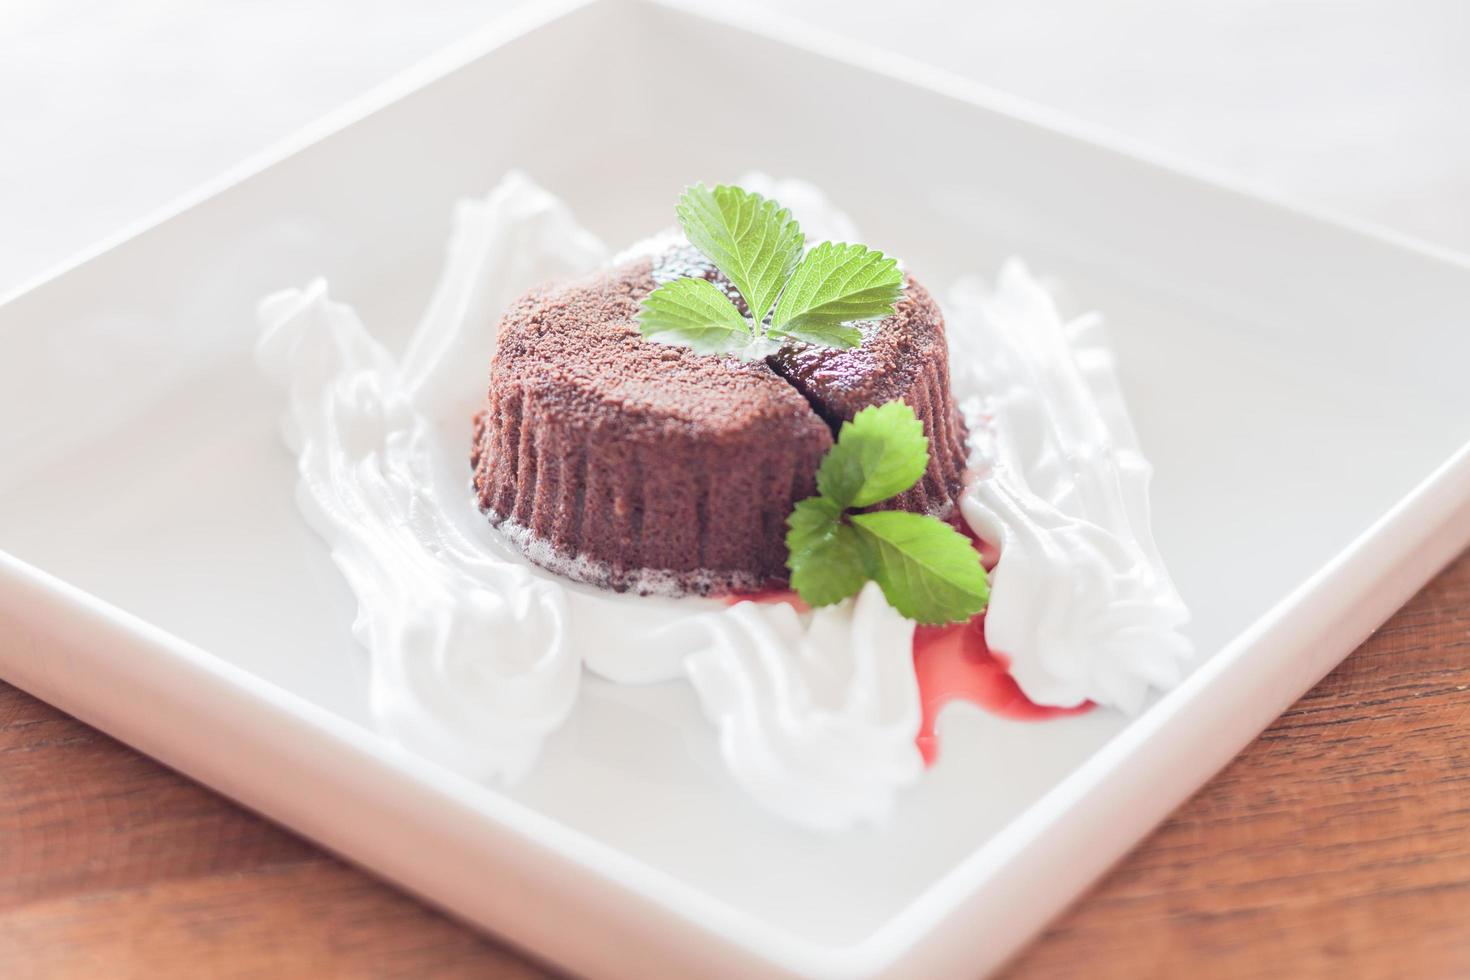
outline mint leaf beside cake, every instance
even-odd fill
[[[877,582],[889,603],[903,615],[920,623],[933,624],[964,620],[984,610],[988,597],[988,582],[977,551],[963,534],[935,516],[893,510],[853,513],[852,509],[877,505],[905,491],[920,479],[929,462],[928,440],[912,410],[904,402],[894,401],[862,410],[841,427],[838,438],[818,469],[819,496],[799,501],[788,521],[787,543],[792,587],[812,606],[828,605],[854,595],[868,579]]]

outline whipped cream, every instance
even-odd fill
[[[733,778],[770,811],[810,828],[833,830],[885,819],[900,791],[923,773],[915,738],[922,717],[910,652],[912,629],[872,588],[838,607],[800,615],[790,605],[620,596],[577,587],[532,565],[478,514],[466,466],[471,419],[481,402],[499,311],[537,283],[591,270],[608,259],[608,249],[575,222],[562,204],[523,175],[512,172],[485,199],[459,205],[444,274],[403,358],[396,362],[349,308],[331,300],[324,282],[267,296],[260,305],[262,368],[288,390],[285,439],[298,461],[298,501],[358,600],[354,636],[370,652],[372,709],[381,731],[407,747],[476,778],[512,782],[530,768],[543,741],[572,711],[583,667],[618,682],[689,682],[718,733],[722,756]],[[775,192],[784,200],[821,200],[809,186],[783,182]]]
[[[1050,295],[1015,258],[1004,265],[992,290],[975,278],[958,282],[944,305],[952,351],[952,384],[970,428],[969,472],[960,511],[977,535],[999,547],[984,630],[990,649],[1010,657],[1010,672],[1028,698],[1042,705],[1073,706],[1088,700],[1136,714],[1152,688],[1165,689],[1179,682],[1193,648],[1181,630],[1190,617],[1158,553],[1150,531],[1148,485],[1152,474],[1127,413],[1101,316],[1093,312],[1065,323]]]
[[[354,635],[371,656],[371,705],[380,731],[407,747],[476,778],[510,783],[530,769],[544,740],[573,710],[583,669],[621,683],[688,682],[714,727],[728,772],[760,805],[798,824],[828,831],[885,820],[900,792],[922,774],[919,693],[911,655],[913,624],[894,613],[872,583],[845,603],[806,614],[786,604],[624,596],[578,587],[529,563],[477,510],[466,463],[472,414],[480,407],[500,310],[535,284],[590,271],[609,260],[609,249],[579,225],[561,202],[520,173],[511,173],[484,199],[459,204],[444,273],[404,355],[396,360],[322,281],[269,296],[259,306],[261,367],[288,391],[285,441],[298,460],[298,501],[358,600]],[[1149,688],[1174,684],[1190,646],[1177,631],[1187,617],[1148,534],[1147,467],[1127,418],[1098,317],[1063,323],[1046,293],[1018,263],[1010,263],[993,291],[964,281],[947,305],[954,390],[969,412],[973,469],[960,506],[977,533],[1001,548],[986,627],[991,647],[1008,655],[1022,689],[1040,704],[1071,705],[1086,699],[1138,711]],[[813,240],[857,240],[856,228],[810,184],[747,174],[740,182],[790,206]],[[678,235],[638,245],[621,257],[660,248]]]
[[[712,641],[686,658],[684,666],[705,710],[718,729],[723,758],[733,774],[760,803],[775,811],[800,812],[808,825],[837,830],[856,820],[881,824],[892,805],[892,794],[874,794],[873,786],[897,788],[918,780],[924,765],[915,741],[921,716],[918,687],[910,652],[914,626],[890,607],[876,584],[869,582],[853,600],[800,617],[791,605],[744,602],[703,622]]]

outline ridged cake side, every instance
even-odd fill
[[[947,513],[962,490],[967,457],[965,425],[952,399],[943,314],[929,292],[911,276],[892,317],[864,326],[862,347],[845,351],[807,345],[786,349],[769,359],[773,368],[802,393],[834,431],[863,408],[899,398],[909,405],[922,422],[930,443],[930,463],[924,477],[915,487],[879,507],[935,514]]]
[[[685,349],[651,345],[639,336],[634,318],[638,302],[653,286],[650,263],[645,260],[561,289],[533,292],[515,305],[502,320],[486,408],[477,418],[472,461],[480,506],[533,561],[567,576],[611,589],[668,594],[751,591],[785,575],[784,521],[796,501],[815,492],[815,470],[831,442],[830,432],[801,396],[763,364],[696,355]]]
[[[814,473],[824,449],[723,446],[713,450],[592,441],[537,414],[535,392],[516,392],[498,397],[476,420],[476,451],[473,458],[481,508],[539,564],[582,581],[612,589],[667,594],[751,591],[785,576],[784,522],[794,502],[815,492]],[[501,424],[488,424],[498,412]]]

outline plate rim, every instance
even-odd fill
[[[590,8],[658,9],[740,30],[809,54],[935,93],[1089,145],[1213,189],[1470,271],[1470,253],[1334,208],[1319,205],[1119,133],[1107,127],[904,55],[818,27],[779,11],[755,11],[742,7],[708,10],[694,7],[691,0],[529,0],[308,122],[281,138],[59,261],[0,292],[0,309],[91,261],[262,172],[523,35]]]

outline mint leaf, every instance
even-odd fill
[[[834,502],[821,496],[815,496],[798,501],[787,520],[788,532],[785,540],[789,551],[794,555],[808,550],[823,539],[834,526],[838,525],[843,514],[843,508]]]
[[[723,353],[743,348],[753,340],[751,327],[728,297],[714,284],[702,278],[681,278],[659,286],[643,300],[638,317],[640,331],[645,338],[654,342],[687,346],[701,353]]]
[[[771,327],[772,333],[828,346],[856,346],[861,340],[860,333],[846,324],[856,321],[879,319],[890,315],[902,293],[903,276],[895,260],[861,245],[824,242],[813,249],[798,264],[776,306]]]
[[[837,442],[822,460],[816,477],[819,493],[841,508],[869,506],[908,490],[923,476],[928,464],[929,442],[923,433],[923,426],[910,407],[900,400],[863,409],[841,427]]]
[[[970,541],[952,526],[934,517],[899,511],[884,511],[852,515],[851,522],[862,544],[868,575],[878,583],[888,601],[901,615],[927,625],[967,619],[985,609],[989,593],[985,572]]]
[[[984,610],[989,598],[988,582],[979,554],[965,535],[938,518],[900,511],[849,514],[849,509],[871,506],[909,489],[922,477],[930,459],[922,425],[908,405],[896,400],[861,410],[840,429],[836,443],[823,458],[817,476],[819,495],[798,502],[788,519],[787,543],[792,587],[813,607],[831,604],[855,594],[869,578],[878,583],[890,605],[907,618],[929,624],[963,621]]]
[[[770,332],[773,336],[794,339],[818,346],[840,349],[853,349],[861,346],[862,334],[859,328],[840,323],[822,323],[808,322],[784,330],[772,328]]]
[[[801,258],[804,236],[789,210],[757,194],[729,185],[719,185],[712,190],[698,183],[687,189],[675,209],[686,236],[734,285],[744,299],[754,324],[761,324]]]
[[[791,585],[810,606],[817,607],[833,604],[856,593],[867,579],[864,558],[857,534],[852,527],[842,522],[842,508],[822,497],[812,497],[799,502],[788,519],[789,530],[786,541],[790,555]]]
[[[862,344],[862,334],[852,323],[889,316],[902,292],[903,277],[894,260],[860,245],[821,243],[803,258],[804,235],[789,211],[773,201],[730,184],[711,189],[697,182],[682,194],[675,210],[686,236],[735,287],[747,308],[749,319],[738,334],[722,309],[716,316],[707,297],[696,297],[689,286],[690,293],[666,294],[650,305],[646,300],[639,318],[645,337],[665,343],[687,345],[702,353],[732,353],[746,360],[760,360],[792,338],[824,347],[853,348]],[[768,314],[774,316],[771,327],[764,324]]]

